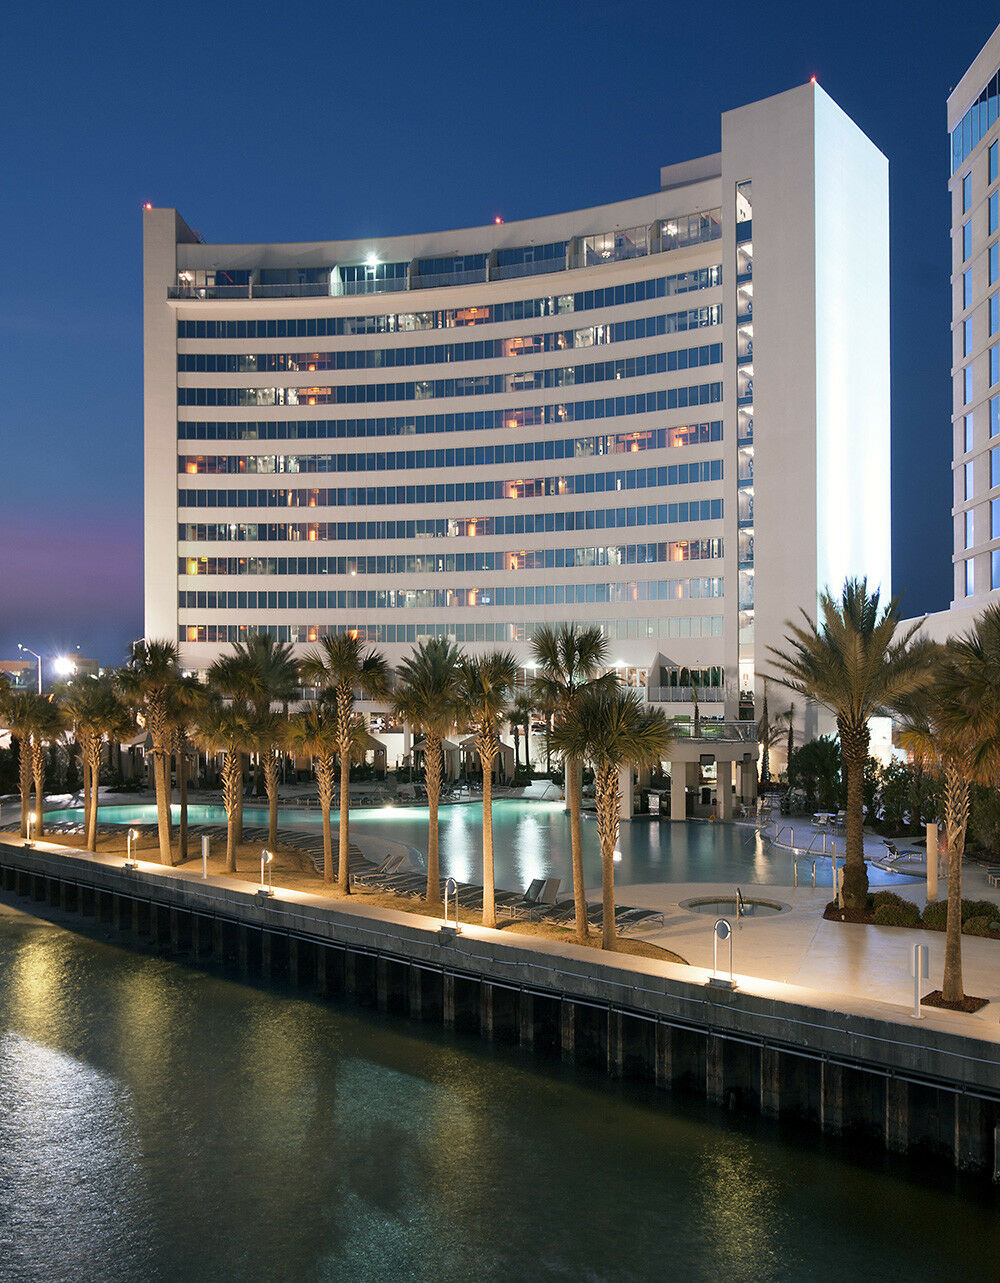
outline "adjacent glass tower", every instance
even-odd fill
[[[954,589],[952,608],[969,607],[974,611],[997,599],[1000,588],[1000,241],[1000,115],[1000,27],[996,29],[948,99],[952,228],[953,449]]]
[[[302,647],[329,630],[351,628],[396,660],[423,636],[447,635],[466,647],[512,646],[526,662],[531,634],[542,623],[600,624],[617,667],[653,701],[684,705],[697,682],[703,713],[731,718],[750,712],[768,647],[782,640],[784,621],[850,572],[889,587],[888,219],[886,159],[816,84],[811,84],[723,115],[721,153],[664,169],[656,193],[574,213],[451,232],[304,244],[206,245],[173,209],[145,210],[146,635],[176,637],[188,666],[203,669],[224,644],[262,627]]]

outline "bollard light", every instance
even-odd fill
[[[268,896],[273,896],[273,888],[271,884],[271,865],[273,861],[273,853],[267,849],[263,849],[261,853],[261,879],[260,894]],[[265,884],[265,869],[267,876],[267,880]]]
[[[735,988],[735,982],[733,976],[733,951],[732,928],[730,922],[723,918],[716,920],[713,931],[713,973],[709,980],[709,984],[716,987],[731,989]],[[729,943],[729,978],[718,976],[718,946],[720,941]]]
[[[460,929],[458,915],[457,884],[454,878],[450,877],[445,881],[444,896],[444,924],[440,931],[448,935],[457,934]],[[453,926],[448,919],[448,906],[449,896],[453,898],[455,918]]]
[[[37,816],[33,813],[29,813],[27,823],[27,837],[25,843],[27,847],[33,846],[33,831],[37,826]]]
[[[137,842],[139,835],[138,831],[134,829],[130,829],[127,834],[127,846],[126,859],[124,865],[125,871],[136,871],[138,868],[138,863],[135,859],[133,853],[134,844]]]

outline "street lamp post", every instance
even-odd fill
[[[32,655],[37,660],[37,694],[42,694],[42,658],[39,653],[19,643],[18,646],[19,651]]]
[[[127,853],[124,868],[128,871],[135,871],[138,867],[138,863],[133,857],[133,847],[139,836],[138,830],[130,829],[127,834]]]
[[[273,859],[273,853],[267,849],[263,849],[261,853],[261,885],[259,893],[268,896],[273,896],[273,888],[271,884],[271,866]],[[265,885],[265,868],[267,873],[267,880]]]

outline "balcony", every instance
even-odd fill
[[[723,721],[701,717],[696,724],[693,718],[675,718],[674,723],[674,733],[679,740],[696,740],[726,742],[741,742],[751,744],[757,743],[756,723],[750,720]]]
[[[647,698],[648,703],[694,703],[693,687],[689,686],[648,687]],[[698,691],[698,704],[722,703],[724,699],[724,693],[722,687],[700,687]]]

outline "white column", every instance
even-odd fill
[[[619,820],[630,820],[633,816],[634,803],[633,792],[633,771],[629,765],[620,769],[618,781],[620,802],[619,811]]]
[[[687,775],[686,764],[681,761],[674,760],[670,764],[671,794],[671,818],[682,820],[686,819],[686,779]]]
[[[733,815],[732,768],[732,762],[716,761],[717,778],[716,799],[717,803],[716,811],[719,820],[731,820]]]

